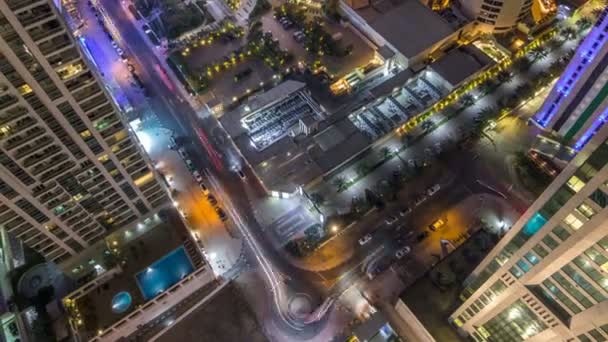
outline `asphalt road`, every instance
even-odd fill
[[[102,3],[120,34],[122,45],[135,68],[138,75],[147,89],[149,96],[148,100],[156,115],[163,126],[173,131],[178,143],[186,148],[195,166],[199,169],[208,169],[219,181],[222,187],[221,191],[227,195],[251,234],[262,248],[264,256],[270,260],[277,272],[285,276],[285,282],[288,286],[289,293],[304,292],[314,299],[313,305],[320,305],[324,299],[319,274],[292,266],[276,251],[264,235],[263,231],[255,219],[248,199],[244,195],[243,181],[231,170],[230,161],[226,156],[232,153],[231,146],[226,140],[215,118],[197,114],[187,100],[182,97],[177,90],[178,85],[174,85],[157,71],[161,64],[147,43],[142,41],[142,37],[118,0],[102,0]],[[310,337],[318,331],[320,324],[311,324],[296,332],[301,337]],[[253,262],[257,259],[249,248],[248,259]],[[285,327],[288,332],[290,327]]]

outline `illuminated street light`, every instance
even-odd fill
[[[338,230],[340,228],[336,225],[332,225],[331,227],[331,231],[334,233],[336,233]]]
[[[176,201],[173,201],[173,206],[177,208],[179,205],[180,204]]]

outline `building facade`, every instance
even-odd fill
[[[535,117],[535,122],[543,128],[553,132],[560,136],[564,141],[572,144],[575,149],[580,150],[606,122],[608,113],[608,10],[606,8],[596,21],[595,25],[577,50],[573,58],[545,101],[541,109]]]
[[[596,134],[587,145],[567,166],[520,218],[511,229],[465,281],[465,288],[461,297],[465,302],[450,316],[450,322],[477,341],[584,341],[603,341],[608,340],[608,126]]]
[[[460,0],[461,7],[464,13],[471,19],[476,19],[486,31],[491,31],[497,33],[506,32],[512,30],[518,23],[527,19],[531,14],[531,9],[533,0]]]
[[[8,0],[0,3],[0,222],[6,231],[43,255],[46,259],[59,263],[78,253],[105,236],[107,232],[131,222],[165,202],[167,197],[144,155],[122,121],[117,109],[83,56],[52,2],[44,0],[35,1]]]

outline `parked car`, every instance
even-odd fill
[[[394,216],[391,215],[391,216],[386,217],[385,222],[387,225],[391,225],[395,223],[396,221],[397,223],[398,218]]]
[[[402,259],[403,257],[411,252],[411,248],[409,246],[405,246],[395,252],[395,257],[398,259]]]
[[[429,197],[434,195],[434,194],[440,190],[440,186],[439,184],[435,184],[428,189],[427,190],[427,194]]]
[[[425,230],[425,231],[420,233],[416,236],[416,240],[419,242],[423,241],[425,239],[429,236],[429,232]]]
[[[182,147],[178,149],[178,152],[180,156],[184,159],[186,159],[188,156],[186,151],[185,148]]]
[[[237,173],[242,180],[245,180],[246,178],[246,176],[244,172],[240,169],[237,172]]]
[[[189,159],[187,159],[185,160],[186,166],[187,166],[189,170],[193,170],[194,168],[193,162]]]
[[[404,208],[400,210],[399,215],[402,217],[404,217],[413,211],[412,210],[410,207],[404,207]]]
[[[218,202],[216,198],[212,194],[208,194],[207,197],[207,198],[210,203],[210,204],[214,205],[214,206],[218,204]]]
[[[372,238],[371,234],[366,234],[366,235],[359,239],[358,241],[361,246],[362,246],[368,243]]]
[[[445,224],[445,221],[442,219],[437,219],[436,221],[429,225],[429,229],[432,231],[436,231],[441,229]]]
[[[199,171],[196,170],[192,172],[192,174],[197,182],[198,183],[202,182],[203,180],[203,179]]]
[[[209,192],[209,191],[205,183],[203,182],[199,182],[199,186],[201,189],[203,193],[204,194],[208,194]]]
[[[215,210],[219,217],[222,221],[226,221],[228,218],[226,214],[221,207],[216,207]]]
[[[424,202],[427,198],[427,196],[423,194],[417,196],[414,201],[416,207],[417,206],[418,206]]]

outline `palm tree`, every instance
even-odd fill
[[[545,58],[549,55],[549,52],[547,48],[543,46],[540,46],[532,50],[531,54],[532,54],[534,61],[539,60],[541,60]]]
[[[319,193],[311,193],[309,197],[311,201],[316,207],[320,206],[324,203],[325,199],[323,195]]]
[[[426,131],[430,130],[434,127],[435,123],[430,120],[426,120],[421,123],[421,128]]]
[[[597,19],[602,12],[603,12],[603,8],[599,7],[598,8],[594,8],[591,12],[593,16]]]
[[[368,166],[364,163],[359,163],[356,168],[356,172],[358,176],[362,177],[367,174],[368,168]]]
[[[339,192],[343,191],[346,187],[346,180],[341,176],[337,177],[336,177],[333,182],[333,185],[336,186],[338,192]]]
[[[531,66],[532,64],[530,60],[530,59],[525,56],[518,59],[514,62],[514,67],[521,72],[527,71]]]
[[[390,148],[386,147],[382,147],[380,151],[381,154],[383,159],[387,159],[391,156],[392,152],[391,152]]]
[[[475,101],[473,96],[470,94],[466,94],[462,96],[459,101],[462,105],[464,107],[468,107],[474,104]]]
[[[496,109],[492,106],[488,106],[483,108],[478,112],[478,117],[480,117],[482,119],[486,119],[491,117],[495,115]]]
[[[502,70],[497,76],[498,80],[502,83],[509,83],[513,78],[513,74],[511,71],[507,70]]]
[[[517,96],[521,99],[527,99],[531,97],[534,93],[534,90],[532,86],[528,83],[524,83],[516,88],[516,92]]]
[[[578,32],[575,29],[571,27],[567,27],[561,30],[561,34],[565,39],[570,40],[574,39],[578,36]]]
[[[549,67],[548,70],[549,74],[550,74],[553,76],[560,74],[564,68],[564,63],[563,63],[559,60],[555,60],[557,61],[552,62]]]
[[[579,32],[583,32],[589,28],[593,25],[593,21],[587,17],[584,17],[576,21],[576,24],[579,30]]]

